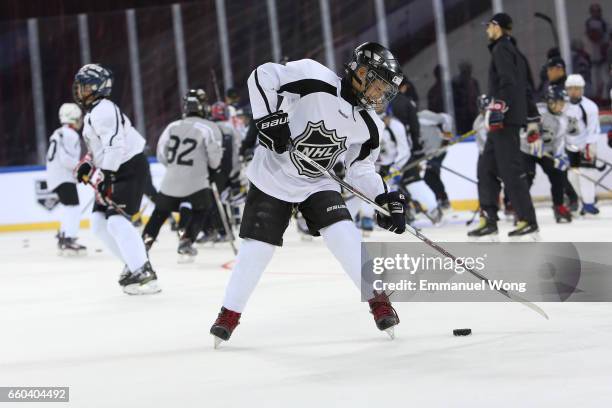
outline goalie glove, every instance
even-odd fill
[[[279,154],[287,152],[290,140],[290,131],[288,121],[288,114],[282,111],[278,111],[265,116],[255,121],[255,123],[258,130],[258,138],[260,143],[265,147]]]

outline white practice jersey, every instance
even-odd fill
[[[215,169],[219,166],[222,156],[221,142],[222,138],[221,130],[214,122],[195,116],[191,116],[171,123],[165,128],[158,142],[157,149],[157,159],[167,168],[159,191],[166,195],[174,197],[186,197],[200,190],[210,187],[208,167]]]
[[[569,103],[565,104],[572,107],[571,117],[579,116],[579,122],[578,126],[580,130],[579,134],[568,135],[566,139],[566,145],[569,150],[574,152],[583,150],[586,144],[596,144],[599,138],[601,131],[599,117],[599,111],[597,105],[589,99],[583,96],[578,104]]]
[[[437,113],[427,110],[418,112],[418,117],[420,128],[421,141],[423,146],[423,154],[429,154],[440,148],[444,140],[443,136],[443,132],[452,132],[452,120],[451,116],[445,113]]]
[[[475,135],[477,147],[480,155],[482,154],[487,138],[487,134],[488,132],[486,128],[485,119],[484,114],[480,113],[474,120],[472,129],[475,131]]]
[[[81,152],[80,138],[78,133],[68,125],[64,125],[54,131],[49,140],[49,146],[46,159],[47,179],[47,184],[49,191],[53,190],[62,183],[76,183],[76,179],[74,174],[74,170],[78,163],[80,158]]]
[[[563,111],[558,115],[550,112],[546,103],[538,103],[537,108],[539,112],[541,120],[540,125],[540,135],[542,142],[542,150],[545,155],[555,156],[558,155],[565,155],[565,139],[568,132],[576,132],[574,127],[569,128],[570,117],[567,112],[571,115],[574,110],[568,103]],[[527,137],[526,129],[522,129],[520,134],[521,140],[521,150],[527,154],[531,154]]]
[[[95,103],[84,119],[83,135],[96,167],[105,170],[116,171],[121,165],[143,151],[146,141],[132,125],[126,115],[121,112],[118,106],[108,99],[101,99]]]
[[[336,74],[316,61],[305,59],[285,64],[266,63],[255,69],[248,80],[250,99],[254,118],[258,119],[278,109],[279,95],[283,96],[282,107],[288,114],[291,137],[296,148],[327,169],[331,169],[335,163],[342,161],[346,168],[346,181],[353,185],[372,198],[384,192],[383,182],[375,169],[375,162],[379,154],[379,142],[385,126],[374,111],[368,111],[351,104],[342,95],[350,99],[353,92],[349,89],[342,90],[343,82]],[[247,172],[248,179],[265,193],[288,202],[302,202],[313,193],[328,190],[340,191],[338,184],[299,159],[295,154],[287,152],[280,155],[258,145]]]
[[[411,149],[405,126],[397,119],[393,117],[388,118],[388,124],[384,129],[380,144],[380,154],[378,160],[378,164],[386,166],[393,166],[401,169],[407,162],[411,155]]]

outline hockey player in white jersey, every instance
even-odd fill
[[[161,227],[172,211],[178,211],[181,203],[190,203],[192,215],[180,237],[177,252],[187,260],[192,260],[198,251],[192,246],[201,230],[205,214],[213,209],[213,201],[209,178],[209,168],[216,169],[220,164],[222,155],[221,132],[218,126],[212,121],[205,119],[206,103],[206,95],[202,89],[192,89],[185,95],[183,103],[183,118],[168,125],[162,133],[157,145],[157,159],[167,168],[156,198],[156,206],[143,232],[143,240],[147,249],[150,249],[158,235]]]
[[[81,157],[81,150],[80,137],[78,133],[82,126],[82,113],[80,107],[73,103],[64,103],[59,110],[59,119],[62,126],[54,131],[49,140],[49,146],[46,159],[47,181],[48,189],[58,195],[61,206],[60,227],[58,234],[58,248],[61,254],[80,254],[85,253],[86,247],[76,242],[79,228],[80,216],[79,198],[76,186],[76,179],[73,172]]]
[[[564,189],[566,173],[569,163],[565,149],[565,137],[580,132],[575,125],[570,126],[569,122],[576,117],[576,105],[566,104],[567,94],[563,86],[549,86],[544,98],[546,102],[537,104],[537,108],[541,117],[540,128],[540,138],[536,142],[528,143],[526,130],[521,132],[521,149],[528,183],[531,188],[536,174],[536,164],[538,164],[547,176],[551,185],[551,192],[554,216],[557,223],[572,221],[571,212],[564,204]]]
[[[322,236],[327,246],[356,285],[361,288],[360,235],[351,218],[337,184],[291,153],[288,149],[297,149],[330,170],[338,160],[346,165],[346,180],[390,210],[391,217],[376,214],[379,226],[397,233],[405,232],[405,198],[400,192],[389,192],[375,169],[381,135],[384,127],[374,110],[382,108],[394,97],[403,77],[398,62],[387,49],[377,43],[365,43],[355,49],[342,79],[318,62],[307,59],[290,62],[284,65],[269,62],[254,69],[248,81],[250,100],[259,134],[259,144],[247,172],[251,185],[248,193],[240,231],[243,241],[227,287],[221,310],[210,331],[217,343],[229,339],[236,326],[250,296],[277,247],[282,245],[284,234],[295,206],[301,211],[312,234]],[[386,294],[373,292],[367,299],[378,329],[391,331],[399,319]],[[279,96],[283,96],[282,111],[277,110]]]
[[[132,126],[130,121],[109,98],[112,89],[113,79],[111,71],[98,64],[87,64],[80,68],[75,77],[73,88],[75,100],[87,113],[84,119],[83,136],[87,144],[89,152],[76,168],[77,181],[93,185],[96,190],[96,200],[91,218],[93,232],[102,240],[110,251],[126,265],[119,279],[119,283],[125,293],[132,294],[147,294],[160,292],[156,275],[148,259],[144,244],[138,231],[128,218],[139,211],[147,175],[147,160],[143,153],[145,140]]]
[[[578,74],[571,74],[566,80],[565,85],[571,104],[578,107],[582,113],[581,121],[584,126],[584,131],[577,135],[568,135],[566,139],[566,147],[571,169],[568,174],[569,180],[581,199],[582,203],[581,215],[589,214],[596,215],[599,211],[595,204],[595,183],[587,179],[598,180],[597,159],[597,142],[601,133],[598,106],[584,95],[585,80]],[[581,173],[587,177],[581,177]]]

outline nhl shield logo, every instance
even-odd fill
[[[326,129],[322,120],[316,123],[308,122],[306,129],[293,141],[296,149],[329,170],[333,167],[341,153],[346,152],[346,137],[338,137],[335,130]],[[290,156],[292,162],[297,169],[299,174],[312,178],[321,176],[321,173],[309,164],[299,159],[295,154],[291,153]]]

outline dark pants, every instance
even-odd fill
[[[428,187],[433,191],[435,195],[437,200],[447,200],[448,198],[444,185],[440,177],[441,166],[444,159],[447,153],[444,153],[440,155],[433,158],[428,161],[426,169],[424,176],[424,180]]]
[[[565,172],[562,171],[554,167],[554,159],[547,157],[538,158],[534,156],[522,153],[527,174],[527,180],[530,188],[532,186],[536,173],[536,164],[539,164],[542,169],[549,179],[551,186],[551,193],[553,204],[556,206],[563,204],[565,181],[567,178]]]
[[[498,199],[501,188],[500,177],[509,194],[510,200],[515,210],[519,220],[535,223],[536,217],[521,157],[519,133],[520,128],[516,126],[507,126],[500,131],[488,133],[487,139],[484,150],[480,158],[480,176],[478,186],[480,206],[490,220],[497,220]]]

